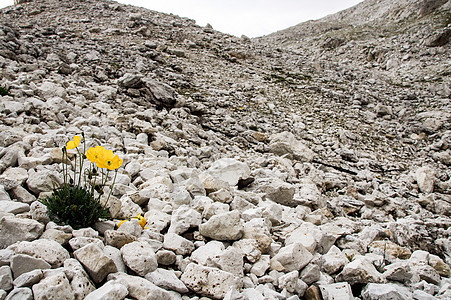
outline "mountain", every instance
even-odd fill
[[[220,299],[331,299],[337,295],[344,298],[448,299],[450,295],[451,154],[450,1],[367,0],[347,10],[256,39],[234,37],[177,16],[105,0],[38,0],[4,8],[0,12],[0,253],[1,297],[76,299],[197,299],[201,297]],[[74,168],[75,160],[65,165],[60,148],[83,131],[88,147],[101,145],[116,152],[123,161],[116,177],[109,176],[107,183],[116,182],[110,199],[105,204],[113,218],[79,230],[51,221],[46,206],[37,200],[52,194],[54,184],[63,184],[62,171]],[[148,221],[144,230],[134,218],[140,213]]]

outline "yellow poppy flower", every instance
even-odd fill
[[[106,168],[109,170],[114,170],[118,168],[122,165],[123,161],[120,159],[118,155],[114,155],[113,151],[109,150],[105,150],[96,162],[97,162],[97,166],[101,168]]]
[[[102,155],[104,151],[106,151],[104,147],[100,146],[96,146],[95,148],[91,147],[88,150],[86,154],[86,157],[93,163],[97,162]]]
[[[118,225],[117,229],[118,228],[124,223],[128,221],[126,220],[122,220],[122,221],[119,222],[121,223],[118,223],[117,227]]]
[[[134,218],[137,219],[139,222],[140,226],[144,229],[145,226],[147,222],[146,221],[144,217],[140,214],[139,214]]]
[[[66,147],[68,150],[73,149],[79,146],[81,139],[81,137],[79,136],[74,136],[73,140],[72,140],[68,142],[67,141]]]

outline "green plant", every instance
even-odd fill
[[[122,160],[110,150],[106,150],[103,146],[90,147],[84,155],[85,143],[84,134],[82,134],[83,138],[83,152],[80,152],[78,147],[82,139],[80,136],[75,136],[73,140],[69,141],[62,149],[63,183],[60,187],[54,187],[53,194],[40,201],[47,206],[50,219],[58,224],[64,224],[69,225],[76,229],[80,228],[93,226],[95,222],[102,218],[110,218],[109,210],[101,203],[100,199],[104,194],[104,188],[108,179],[109,172],[115,170],[115,175],[105,202],[107,203],[113,189],[117,173],[117,169],[122,165]],[[75,149],[73,176],[69,173],[68,164],[70,164],[67,151]],[[84,167],[84,163],[87,158],[90,162],[89,167]]]
[[[47,207],[50,218],[57,224],[67,224],[76,229],[93,226],[96,221],[100,218],[109,218],[110,216],[108,209],[102,206],[100,202],[96,200],[93,193],[83,187],[78,186],[76,185],[64,184],[59,188],[54,190],[53,194],[42,201]]]
[[[6,86],[0,86],[0,96],[11,96],[10,91],[10,87],[7,88]]]

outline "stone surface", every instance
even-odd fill
[[[160,268],[153,271],[146,274],[145,278],[156,285],[166,290],[172,290],[176,291],[180,293],[187,293],[189,290],[181,280],[171,271]]]
[[[0,219],[0,248],[4,248],[16,242],[21,241],[32,241],[39,237],[43,233],[44,225],[34,220],[18,218],[11,216],[5,216]]]
[[[106,282],[104,285],[87,295],[85,299],[88,300],[98,300],[119,299],[124,299],[128,294],[128,290],[126,286],[117,282],[113,280]]]
[[[71,287],[69,281],[64,273],[65,272],[59,272],[54,275],[47,277],[43,279],[37,284],[32,287],[34,299],[75,299],[72,288]]]
[[[212,175],[216,179],[226,182],[230,185],[233,186],[237,185],[240,179],[247,179],[250,175],[250,171],[249,167],[245,163],[238,161],[234,159],[227,158],[223,158],[214,162],[210,168],[208,169],[208,173]]]
[[[240,289],[242,285],[240,278],[230,273],[214,268],[205,267],[191,262],[186,268],[181,277],[181,279],[186,286],[191,290],[202,295],[216,299],[222,299],[230,288]]]
[[[203,236],[218,240],[236,240],[240,239],[243,235],[243,226],[240,219],[240,215],[238,211],[230,212],[219,214],[212,217],[206,222],[199,226],[199,231]]]
[[[18,254],[11,257],[11,267],[14,277],[17,278],[23,274],[28,273],[34,270],[50,269],[52,266],[48,262],[41,258],[34,257],[29,255],[22,254]]]
[[[109,273],[117,272],[117,268],[112,259],[105,255],[101,248],[94,244],[89,244],[74,252],[74,256],[84,267],[89,274],[93,281],[97,283],[101,282]]]
[[[17,245],[16,254],[25,254],[33,257],[42,259],[48,263],[53,267],[58,267],[62,265],[66,259],[68,259],[70,256],[69,252],[58,243],[51,240],[40,239],[30,242],[21,242]]]
[[[354,298],[353,294],[352,293],[351,287],[348,283],[344,282],[346,283],[337,283],[326,285],[319,285],[319,288],[321,292],[322,296],[324,300],[335,300],[333,299],[353,300]]]
[[[124,263],[132,270],[141,276],[145,276],[146,274],[155,270],[158,265],[155,253],[152,247],[149,243],[142,241],[136,241],[125,245],[120,249]]]
[[[352,285],[356,283],[367,283],[371,282],[380,283],[384,281],[382,274],[379,273],[371,262],[364,258],[357,258],[350,263],[345,266],[342,271],[337,275],[336,280],[341,281],[345,281]]]
[[[271,259],[271,268],[280,271],[288,271],[288,272],[301,270],[305,266],[310,262],[313,257],[311,253],[303,246],[299,243],[294,243],[280,249],[278,253]]]

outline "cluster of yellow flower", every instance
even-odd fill
[[[86,153],[86,158],[88,158],[92,163],[96,163],[97,167],[101,168],[105,168],[109,170],[114,170],[118,168],[122,165],[123,161],[119,158],[118,154],[114,155],[113,151],[107,150],[102,146],[98,146],[94,147],[90,147]],[[81,136],[74,136],[74,139],[66,143],[67,150],[77,148],[79,145],[81,140]]]
[[[147,229],[147,227],[145,227],[147,223],[144,217],[140,214],[139,214],[132,219],[137,219],[139,221],[139,225],[144,229]],[[128,221],[129,220],[123,220],[118,224],[118,228],[124,223]]]

